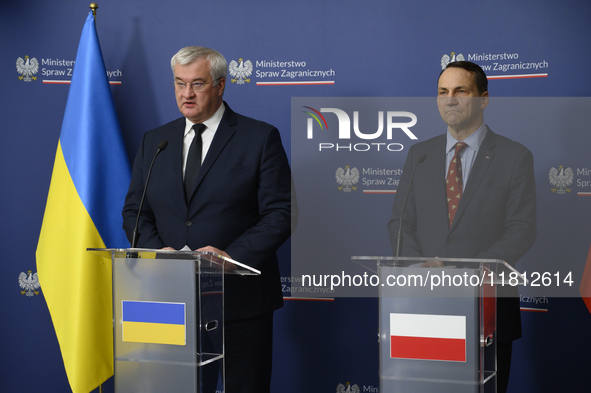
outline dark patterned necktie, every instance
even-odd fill
[[[467,144],[463,142],[458,142],[455,146],[455,152],[449,167],[446,182],[446,188],[448,211],[449,225],[452,225],[462,194],[463,189],[462,170],[460,155],[460,153]]]
[[[184,182],[186,201],[188,203],[195,187],[198,174],[201,167],[202,151],[202,141],[201,134],[207,127],[203,124],[194,124],[193,127],[195,134],[193,141],[189,149],[186,165]]]

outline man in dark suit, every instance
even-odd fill
[[[144,136],[134,163],[131,182],[123,210],[124,226],[127,236],[131,238],[149,166],[161,141],[168,140],[168,145],[155,161],[140,220],[138,247],[160,249],[181,249],[187,246],[192,250],[209,251],[231,258],[261,271],[261,276],[227,276],[225,284],[225,351],[226,391],[230,393],[245,392],[270,392],[273,311],[281,307],[283,302],[276,251],[291,235],[291,173],[278,130],[273,126],[235,113],[223,100],[227,71],[227,62],[216,50],[200,47],[187,47],[180,50],[171,60],[177,104],[183,117],[148,132]]]
[[[388,225],[391,242],[395,253],[402,205],[413,168],[421,155],[426,154],[426,160],[417,166],[402,223],[403,242],[400,256],[417,257],[444,257],[501,259],[513,265],[533,246],[536,234],[536,199],[534,179],[533,157],[530,151],[522,145],[492,132],[484,122],[483,112],[488,104],[488,83],[484,71],[473,62],[451,62],[439,77],[437,102],[440,114],[447,125],[447,133],[416,144],[410,148],[394,203],[392,215]],[[506,392],[509,377],[512,341],[521,337],[520,309],[517,288],[497,288],[500,292],[497,307],[498,392]],[[434,260],[423,264],[428,267],[442,266],[439,261]],[[448,188],[456,191],[448,193]]]

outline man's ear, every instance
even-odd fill
[[[481,95],[481,104],[480,106],[483,111],[488,105],[489,101],[489,95],[487,91]]]
[[[219,93],[220,96],[223,96],[225,89],[225,85],[226,79],[224,78],[220,78],[218,82],[218,87],[220,88]]]

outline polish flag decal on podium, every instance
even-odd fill
[[[391,358],[448,361],[466,362],[466,316],[390,313]]]

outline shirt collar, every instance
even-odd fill
[[[464,140],[461,142],[464,142],[472,149],[477,152],[488,131],[488,127],[483,123],[479,128]],[[447,131],[446,154],[450,152],[458,141],[453,137],[449,131]]]
[[[215,133],[220,124],[224,114],[225,110],[225,105],[226,104],[222,103],[216,112],[208,119],[202,123],[207,127],[207,129],[211,130]],[[185,118],[186,124],[184,136],[186,136],[191,130],[194,124],[196,124]]]

